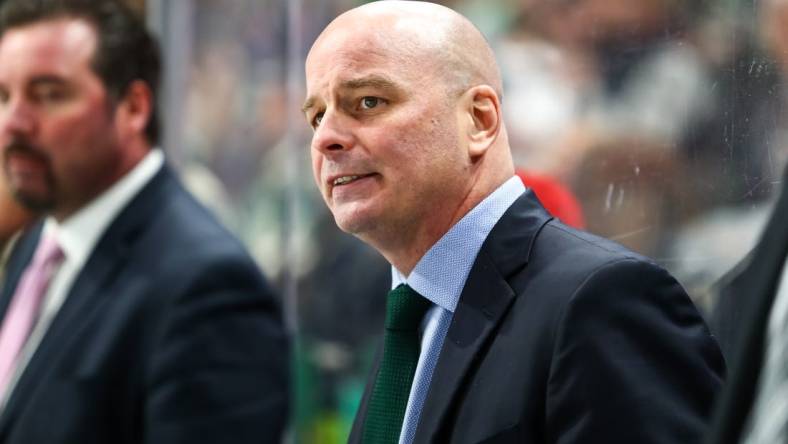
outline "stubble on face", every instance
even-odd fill
[[[9,190],[16,200],[24,207],[34,212],[47,212],[54,209],[56,200],[55,193],[56,188],[54,176],[52,172],[51,160],[46,151],[29,143],[21,138],[15,137],[3,147],[3,167]]]
[[[315,130],[341,133],[333,141],[344,144],[342,149],[328,150],[312,147],[315,178],[327,205],[333,214],[339,228],[382,250],[398,245],[422,244],[414,238],[434,237],[449,224],[447,214],[453,214],[459,194],[456,183],[462,182],[464,160],[461,156],[456,118],[456,96],[449,96],[437,69],[426,63],[427,58],[405,57],[399,53],[367,43],[364,47],[349,39],[338,52],[335,46],[313,47],[308,66],[308,79],[320,81],[326,78],[364,78],[370,73],[385,72],[392,86],[387,89],[399,91],[394,100],[389,92],[373,88],[359,93],[381,96],[386,102],[380,114],[368,119],[362,116],[357,119],[351,115],[326,115],[325,128]],[[375,173],[372,177],[346,188],[334,187],[325,180],[339,173]],[[322,68],[332,62],[341,67],[340,75]],[[373,58],[363,56],[374,52]]]
[[[61,221],[77,211],[114,183],[120,176],[121,153],[115,125],[116,103],[110,97],[92,66],[98,38],[92,26],[78,19],[54,19],[7,30],[0,41],[1,72],[0,83],[5,100],[2,104],[2,165],[11,192],[22,205],[37,212],[48,212]]]
[[[378,250],[401,271],[405,271],[482,198],[491,185],[486,183],[474,191],[479,179],[478,158],[470,159],[468,130],[473,124],[468,107],[470,102],[465,93],[474,85],[488,85],[500,92],[500,78],[492,52],[481,34],[464,18],[444,7],[428,3],[391,1],[368,3],[339,17],[327,27],[312,47],[306,65],[308,93],[307,104],[319,103],[324,116],[323,127],[316,127],[312,145],[314,175],[339,228],[355,235]],[[387,106],[379,119],[358,119],[337,105],[343,102],[335,87],[343,79],[380,73],[389,76],[406,94],[407,99]],[[325,184],[325,170],[340,170],[339,164],[350,165],[366,158],[380,175],[378,188],[364,198],[340,203],[334,198],[331,186]]]

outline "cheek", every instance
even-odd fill
[[[312,172],[314,181],[318,188],[322,191],[321,174],[322,163],[323,159],[321,154],[315,149],[311,149],[311,156]]]
[[[419,132],[419,140],[415,143],[421,146],[420,153],[424,158],[427,163],[438,166],[445,165],[450,161],[457,161],[460,153],[459,138],[458,129],[455,121],[449,118],[434,118],[425,123]]]
[[[87,179],[88,175],[99,176],[111,168],[113,163],[119,161],[117,140],[114,132],[114,128],[104,115],[86,114],[65,116],[60,119],[52,119],[45,130],[41,135],[41,146],[51,154],[52,166],[56,174],[74,176],[75,180]]]
[[[84,109],[74,109],[72,108],[60,113],[54,113],[42,119],[42,138],[49,139],[45,141],[55,146],[62,144],[82,142],[90,139],[93,135],[97,133],[96,128],[106,123],[104,116],[93,115]]]
[[[84,122],[80,122],[80,124],[61,124],[60,122],[56,125],[52,125],[47,133],[42,134],[42,148],[49,151],[54,165],[56,169],[70,168],[76,166],[88,163],[93,154],[92,146],[98,142],[90,137],[91,129],[86,127],[91,124]]]

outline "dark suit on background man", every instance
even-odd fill
[[[530,190],[512,205],[487,238],[470,273],[439,358],[414,439],[415,443],[541,442],[564,443],[691,443],[700,441],[715,394],[720,389],[724,363],[717,346],[688,296],[669,274],[649,260],[608,241],[574,230],[549,217]],[[370,394],[369,384],[349,442],[359,443]]]
[[[730,372],[727,384],[719,399],[713,426],[707,442],[711,444],[739,443],[756,399],[759,380],[765,360],[767,328],[788,252],[788,199],[786,171],[783,175],[783,190],[758,243],[742,264],[721,287],[711,326],[720,337],[729,364]]]
[[[162,443],[275,442],[286,424],[287,396],[287,347],[278,304],[247,252],[183,188],[166,165],[120,214],[100,240],[19,381],[0,417],[0,443],[124,443],[149,442]],[[13,290],[39,239],[40,225],[21,240],[10,262],[9,280],[0,297],[0,320],[4,315]]]
[[[280,306],[264,277],[242,245],[182,187],[157,147],[161,133],[156,109],[161,62],[157,42],[137,16],[119,0],[5,0],[0,9],[0,155],[6,181],[17,202],[46,218],[20,239],[9,261],[7,281],[0,294],[0,441],[4,444],[103,444],[110,443],[187,444],[280,442],[287,424],[289,386],[287,337]]]

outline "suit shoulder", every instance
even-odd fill
[[[590,233],[574,229],[552,219],[542,230],[534,245],[534,250],[532,254],[532,260],[544,260],[553,257],[557,260],[563,261],[570,260],[579,260],[583,262],[574,265],[594,269],[606,264],[612,264],[620,261],[641,262],[660,268],[652,259],[632,251],[615,242]]]
[[[160,238],[164,245],[172,245],[172,249],[181,248],[186,248],[190,255],[196,258],[208,252],[211,257],[218,253],[246,255],[246,249],[242,244],[217,218],[213,213],[204,206],[188,191],[179,182],[169,194],[161,211],[149,231],[150,236],[154,236]]]
[[[554,247],[554,258],[550,259],[547,252],[542,253],[547,277],[536,277],[545,288],[552,287],[562,300],[556,308],[556,320],[576,333],[585,331],[582,326],[589,328],[588,333],[604,327],[614,318],[645,319],[643,325],[649,322],[662,324],[663,328],[680,330],[679,325],[692,325],[697,337],[702,338],[709,350],[717,350],[716,342],[708,340],[709,332],[700,313],[682,286],[669,272],[649,258],[633,252],[614,242],[558,224],[551,224],[543,230],[545,247]]]
[[[132,254],[137,262],[137,266],[147,270],[151,274],[173,282],[186,283],[199,276],[213,277],[213,281],[224,282],[230,280],[268,287],[258,267],[240,240],[218,221],[216,217],[177,181],[173,180],[157,201],[158,205],[152,212],[148,222],[138,235],[134,243]]]
[[[572,229],[559,223],[550,222],[541,231],[533,246],[528,264],[516,281],[515,286],[527,290],[535,290],[540,294],[549,294],[550,305],[559,310],[567,304],[575,304],[580,300],[601,306],[618,303],[619,298],[656,302],[667,297],[675,303],[680,301],[682,305],[693,304],[679,283],[662,267],[649,258],[631,251],[616,243],[591,234]]]

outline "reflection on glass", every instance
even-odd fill
[[[745,255],[756,239],[780,184],[788,147],[785,78],[788,74],[788,10],[769,0],[758,11],[741,1],[631,0],[464,0],[440,2],[463,12],[482,28],[496,49],[505,80],[504,112],[518,169],[560,216],[653,257],[677,276],[704,310],[713,304],[713,284]],[[383,298],[390,281],[386,262],[360,242],[338,231],[311,184],[308,126],[292,111],[299,108],[304,95],[287,81],[303,79],[302,60],[318,32],[339,13],[361,2],[345,0],[305,0],[298,11],[289,10],[285,0],[192,0],[190,48],[181,114],[167,125],[181,131],[182,170],[189,183],[247,242],[267,274],[275,279],[290,300],[297,326],[295,442],[345,442],[377,343],[382,322]]]

